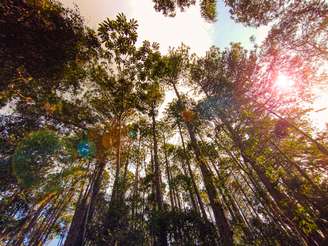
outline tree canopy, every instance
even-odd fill
[[[240,43],[232,43],[224,49],[213,46],[202,56],[192,53],[187,45],[172,48],[165,54],[160,53],[160,44],[145,40],[138,46],[138,22],[121,13],[100,23],[97,31],[88,28],[77,10],[69,10],[56,1],[4,1],[0,3],[0,106],[13,105],[13,111],[0,114],[0,245],[45,245],[50,242],[65,246],[100,245],[292,245],[326,245],[328,240],[328,167],[328,131],[317,131],[308,117],[309,103],[313,102],[312,87],[327,84],[327,73],[322,64],[327,64],[327,2],[321,1],[225,1],[235,21],[254,26],[272,24],[271,30],[263,45],[247,51]],[[198,1],[161,1],[153,0],[155,10],[173,17],[177,9],[186,10]],[[216,1],[204,0],[199,2],[203,17],[210,22],[216,19]],[[278,89],[277,80],[286,84],[288,79],[296,82],[291,89]],[[167,95],[173,93],[173,98],[167,104]]]

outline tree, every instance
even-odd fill
[[[310,232],[313,228],[312,235],[304,228],[298,224],[293,224],[292,220],[298,217],[299,221],[303,221],[307,215],[303,214],[296,215],[299,209],[297,205],[290,200],[275,184],[279,180],[273,181],[271,174],[268,178],[268,166],[271,161],[266,155],[262,154],[270,152],[265,146],[268,139],[261,134],[257,135],[261,128],[255,123],[257,120],[253,118],[252,109],[244,106],[251,104],[254,99],[249,97],[243,90],[247,91],[249,80],[240,78],[239,73],[232,73],[234,70],[234,64],[239,64],[238,71],[242,70],[244,66],[248,67],[247,63],[253,59],[248,60],[239,51],[237,54],[233,48],[229,53],[222,53],[222,58],[214,55],[209,55],[207,61],[203,61],[209,73],[209,67],[213,68],[213,72],[207,75],[203,74],[204,77],[196,72],[194,75],[200,86],[207,97],[206,101],[203,105],[203,112],[211,114],[207,116],[214,120],[217,116],[218,126],[229,134],[236,147],[240,150],[242,158],[250,165],[275,201],[281,209],[283,215],[290,219],[283,221],[293,228],[294,232],[302,237],[306,240],[312,243],[318,243],[323,240],[320,235],[314,235],[317,233],[313,226]],[[221,63],[222,60],[226,59],[226,55],[232,58],[230,63]],[[270,119],[264,116],[263,121],[260,125],[264,126],[264,122]],[[267,160],[259,163],[259,156]],[[258,147],[248,150],[253,144]],[[242,110],[246,110],[247,114],[243,114]],[[217,68],[211,67],[216,63]],[[252,74],[250,69],[245,70]],[[252,122],[250,126],[246,121]],[[288,209],[283,207],[288,204]],[[314,222],[307,221],[310,225]],[[233,89],[237,85],[238,90]],[[245,138],[245,132],[247,132],[247,138]],[[265,161],[267,167],[263,166]],[[246,72],[240,75],[245,76]],[[222,104],[226,101],[230,103]],[[259,153],[256,148],[261,150]],[[281,175],[275,174],[279,177]],[[257,126],[255,130],[254,126]]]
[[[22,52],[15,42],[8,50],[0,49],[0,54],[6,56],[3,69],[5,80],[2,101],[14,105],[14,113],[0,116],[0,240],[3,245],[42,245],[57,237],[60,245],[303,245],[324,245],[327,240],[327,134],[315,132],[306,115],[309,109],[303,105],[312,101],[310,82],[319,83],[318,61],[324,61],[324,52],[311,52],[308,45],[321,42],[320,37],[325,37],[324,18],[326,3],[317,2],[225,1],[231,8],[232,15],[241,22],[256,25],[273,22],[278,31],[273,30],[264,45],[248,51],[236,42],[224,50],[212,46],[204,56],[191,55],[186,45],[171,49],[165,56],[159,52],[159,44],[145,41],[137,48],[137,22],[120,14],[114,19],[108,19],[100,24],[97,35],[84,26],[77,12],[66,9],[56,2],[42,1],[5,1],[0,7],[2,14],[0,24],[8,29],[0,32],[0,37],[9,42],[8,30],[21,32],[29,50]],[[196,1],[155,1],[158,10],[170,15],[177,8],[190,7]],[[287,93],[276,89],[275,82],[280,72],[297,80],[294,90]],[[161,115],[165,94],[173,90],[175,97]],[[52,54],[52,49],[42,44],[56,47],[59,54]],[[201,1],[212,9],[214,1]],[[287,37],[282,26],[283,22],[291,36]],[[58,39],[58,34],[63,34],[63,44]],[[34,57],[39,63],[27,62]],[[315,37],[309,43],[306,37]],[[301,35],[307,36],[296,40]],[[306,50],[309,56],[303,55]]]
[[[122,155],[122,137],[126,135],[126,131],[124,121],[132,112],[134,105],[135,96],[132,92],[133,88],[133,77],[130,63],[133,58],[134,50],[134,44],[137,38],[136,29],[138,24],[133,20],[128,21],[123,14],[119,14],[115,20],[106,19],[99,27],[99,32],[100,42],[106,47],[101,52],[102,58],[107,60],[107,66],[102,65],[97,62],[90,68],[90,76],[95,83],[93,88],[89,92],[88,97],[97,113],[101,116],[102,120],[101,124],[105,126],[102,134],[90,131],[91,136],[97,143],[97,168],[94,176],[89,185],[84,196],[79,202],[78,207],[75,212],[69,233],[64,245],[82,245],[85,237],[85,229],[88,222],[92,215],[94,208],[94,200],[99,191],[106,163],[106,156],[112,147],[116,148],[116,170],[114,186],[112,192],[111,204],[114,209],[122,202],[123,197],[121,173]],[[118,73],[111,73],[114,71],[109,67],[113,58]]]
[[[151,119],[151,123],[153,146],[153,153],[154,175],[155,192],[157,211],[160,214],[164,212],[163,196],[161,188],[161,172],[159,160],[158,155],[159,148],[158,147],[158,143],[156,115],[157,108],[163,98],[163,93],[160,86],[158,79],[160,75],[160,70],[159,66],[160,58],[160,54],[158,50],[158,45],[154,43],[151,47],[148,42],[144,42],[143,46],[139,49],[139,58],[143,62],[140,72],[139,70],[141,82],[140,100],[145,103],[141,106],[150,115]],[[160,226],[159,245],[167,245],[167,240],[166,229],[164,225]]]
[[[67,69],[73,66],[78,62],[88,61],[89,48],[98,46],[97,41],[92,31],[84,26],[83,22],[79,14],[75,11],[63,8],[58,2],[45,0],[43,1],[5,1],[0,5],[1,21],[0,59],[1,61],[1,106],[12,96],[21,96],[30,97],[24,93],[24,85],[34,82],[32,80],[46,79],[47,83],[42,84],[43,88],[49,91],[59,86],[58,83]]]
[[[176,9],[180,9],[180,11],[183,11],[196,3],[196,0],[167,0],[163,1],[159,0],[153,0],[154,4],[154,9],[159,12],[161,12],[166,16],[174,17],[176,14]],[[212,0],[201,0],[200,3],[201,14],[204,19],[209,22],[214,22],[216,19],[216,1]]]
[[[177,88],[178,79],[183,70],[187,68],[186,66],[188,63],[188,52],[185,47],[181,47],[181,48],[175,51],[173,50],[168,57],[164,58],[164,64],[166,64],[166,76],[165,80],[169,85],[173,87],[178,100],[178,104],[185,124],[187,128],[191,142],[192,147],[196,158],[197,163],[201,171],[203,179],[210,201],[211,207],[213,211],[215,218],[216,223],[219,229],[220,235],[222,238],[222,242],[226,245],[232,245],[233,243],[232,232],[229,225],[227,218],[225,216],[224,211],[218,197],[217,191],[214,185],[213,180],[213,174],[210,170],[201,152],[198,141],[196,137],[195,130],[195,125],[191,122],[196,118],[193,111],[187,107],[186,103],[183,101]]]

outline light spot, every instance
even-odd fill
[[[279,74],[275,82],[275,86],[279,92],[289,92],[293,90],[295,86],[295,82],[290,78],[286,76],[283,74]]]

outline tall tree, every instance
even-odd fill
[[[197,163],[201,171],[203,179],[209,198],[210,202],[215,218],[216,223],[219,229],[220,235],[222,238],[222,242],[226,245],[233,245],[233,238],[229,223],[225,215],[222,205],[219,200],[218,194],[213,180],[213,174],[209,168],[207,163],[201,152],[198,141],[196,137],[195,130],[195,124],[192,122],[196,120],[196,116],[190,107],[189,109],[187,105],[182,98],[177,88],[178,82],[183,70],[187,68],[188,62],[188,51],[183,45],[180,49],[172,50],[168,57],[164,57],[164,63],[166,66],[167,71],[166,77],[164,81],[173,88],[177,97],[178,103],[183,119],[188,131],[191,142],[192,147],[196,158]]]

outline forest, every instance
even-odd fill
[[[89,28],[77,9],[71,9],[54,0],[1,0],[0,8],[0,245],[27,246],[51,245],[66,246],[143,246],[193,245],[214,246],[250,245],[267,246],[328,246],[328,127],[319,131],[309,117],[314,99],[313,87],[328,88],[328,2],[323,0],[224,0],[234,21],[253,28],[270,24],[270,29],[263,43],[246,50],[238,41],[223,49],[212,45],[204,55],[193,54],[187,43],[160,53],[160,44],[146,39],[138,46],[138,21],[120,13],[115,17],[103,20],[96,29]],[[178,11],[188,11],[196,4],[200,5],[201,17],[210,24],[220,18],[220,11],[215,0],[152,0],[152,10],[172,20]],[[278,89],[276,80],[286,85],[290,79],[294,81],[292,88]],[[165,104],[169,91],[174,97]]]

